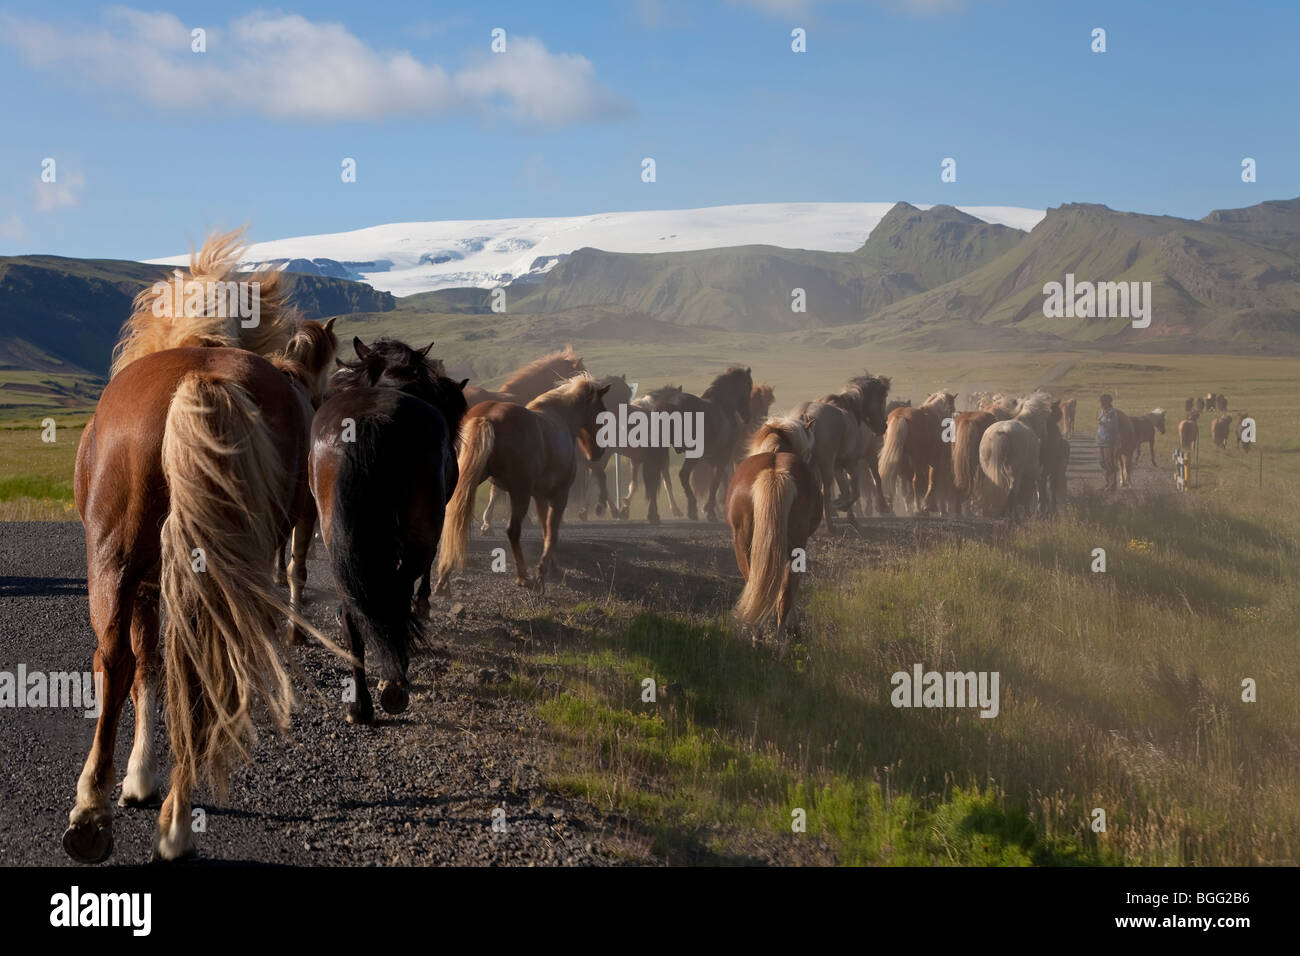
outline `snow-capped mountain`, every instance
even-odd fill
[[[608,213],[562,218],[433,221],[388,224],[342,233],[282,239],[252,244],[243,264],[250,269],[265,266],[363,281],[399,296],[440,289],[469,286],[483,288],[537,280],[575,249],[590,247],[612,252],[640,253],[682,251],[755,244],[815,250],[846,252],[858,249],[894,203],[764,203],[687,209]],[[1046,211],[1014,207],[958,207],[978,219],[1029,231],[1044,217]],[[187,264],[188,254],[152,260],[159,264]]]

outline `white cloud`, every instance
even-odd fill
[[[45,182],[38,179],[35,183],[35,207],[38,212],[49,212],[57,209],[75,207],[80,204],[80,193],[85,184],[84,176],[76,172],[67,173],[59,172],[55,182]]]
[[[19,241],[26,238],[27,230],[23,220],[15,213],[0,221],[0,238],[13,241]]]
[[[470,65],[454,73],[405,51],[378,52],[338,23],[317,23],[295,14],[257,12],[233,20],[226,29],[207,27],[207,54],[191,53],[190,27],[171,14],[112,8],[98,29],[0,15],[0,43],[15,47],[29,67],[78,74],[91,85],[127,91],[154,105],[194,112],[229,109],[298,120],[357,120],[402,115],[497,112],[538,124],[554,125],[624,116],[633,109],[626,100],[607,90],[597,79],[592,62],[577,54],[550,53],[537,38],[509,36],[506,54],[490,54],[486,35],[481,56]]]

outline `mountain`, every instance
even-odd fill
[[[510,308],[532,312],[560,311],[584,305],[617,304],[677,324],[763,331],[788,330],[855,322],[889,304],[958,277],[1013,248],[1026,234],[1004,225],[988,223],[948,205],[925,210],[898,202],[879,221],[864,244],[852,252],[829,252],[756,246],[654,254],[622,254],[581,248],[549,272],[534,289]],[[792,310],[794,289],[804,289],[806,312]]]
[[[1052,336],[1072,342],[1178,349],[1212,342],[1244,348],[1268,342],[1295,348],[1300,342],[1300,199],[1212,213],[1200,221],[1117,211],[1095,204],[1069,204],[1050,209],[1026,240],[968,274],[883,309],[866,319],[870,328],[912,344],[933,344],[1003,331]],[[1044,284],[1063,281],[1071,273],[1076,281],[1151,282],[1153,310],[1149,328],[1136,329],[1127,318],[1048,318],[1044,314]]]
[[[282,239],[252,244],[243,267],[252,268],[263,265],[291,272],[356,279],[399,296],[457,287],[493,288],[502,285],[535,283],[576,250],[590,248],[619,253],[682,252],[756,245],[846,253],[857,249],[894,205],[889,203],[764,203],[689,209],[618,212],[559,218],[439,221],[386,224],[343,233]],[[1042,211],[1009,207],[969,207],[964,211],[982,221],[1028,231],[1042,216]],[[185,264],[187,255],[151,260],[161,264]]]
[[[0,370],[18,369],[106,376],[113,346],[136,293],[169,274],[170,270],[159,266],[119,260],[82,260],[51,256],[0,257]],[[290,276],[289,282],[290,299],[309,319],[356,312],[382,312],[394,308],[393,296],[355,282],[317,276]]]

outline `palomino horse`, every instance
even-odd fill
[[[920,407],[900,407],[889,414],[880,460],[880,471],[883,487],[892,493],[899,475],[910,479],[912,490],[911,507],[917,513],[939,509],[940,503],[946,505],[951,493],[951,453],[943,439],[943,420],[954,416],[955,394],[945,390],[931,394]]]
[[[1159,468],[1154,448],[1155,433],[1166,434],[1166,414],[1164,409],[1157,408],[1141,416],[1132,417],[1135,439],[1135,445],[1133,459],[1134,463],[1141,458],[1141,448],[1144,443],[1148,445],[1152,466]]]
[[[471,385],[466,387],[465,396],[469,407],[489,400],[525,405],[543,393],[574,376],[586,371],[582,358],[574,352],[572,345],[566,345],[563,349],[555,351],[539,358],[518,369],[509,376],[498,392]],[[497,487],[493,483],[489,488],[489,498],[482,517],[481,532],[490,532],[497,495]]]
[[[571,345],[567,345],[562,349],[548,354],[531,362],[512,373],[498,390],[494,391],[471,385],[465,388],[465,398],[470,407],[485,401],[507,402],[524,405],[561,382],[586,371],[581,357],[575,353]]]
[[[578,507],[577,513],[580,520],[587,520],[590,485],[594,484],[597,490],[596,516],[605,515],[607,507],[611,518],[619,518],[619,509],[614,508],[610,502],[606,472],[607,459],[603,456],[590,460],[584,452],[583,458],[579,461],[571,497],[576,496]],[[630,405],[632,398],[632,390],[624,375],[602,377],[598,382],[599,386],[610,386],[604,401],[607,410],[616,411],[620,405]]]
[[[1137,430],[1131,417],[1115,408],[1117,437],[1116,456],[1120,487],[1129,487],[1131,482],[1129,477],[1137,445]]]
[[[980,467],[979,453],[980,443],[984,433],[996,420],[991,412],[969,411],[957,414],[955,418],[955,438],[952,449],[952,460],[954,503],[954,512],[960,514],[963,506],[978,500],[982,474]]]
[[[295,615],[274,584],[273,555],[307,499],[307,430],[309,407],[291,381],[267,356],[281,357],[296,327],[277,273],[255,274],[243,288],[259,320],[249,328],[228,304],[240,248],[238,232],[209,238],[178,283],[159,283],[139,295],[113,362],[112,375],[79,445],[74,482],[77,506],[85,527],[91,621],[98,639],[93,668],[102,682],[102,709],[62,846],[78,862],[101,862],[112,850],[112,813],[108,805],[118,720],[128,690],[135,703],[135,739],[119,802],[128,806],[149,803],[159,790],[153,744],[157,678],[163,671],[173,765],[170,790],[162,805],[154,847],[154,859],[174,860],[194,852],[190,796],[201,775],[223,792],[229,768],[248,753],[255,736],[254,715],[265,710],[279,728],[287,725],[294,697],[278,631],[285,617],[319,637]],[[166,608],[165,659],[159,667],[159,604]]]
[[[462,423],[458,461],[460,480],[449,505],[438,564],[438,593],[449,592],[451,572],[464,566],[476,487],[489,478],[505,489],[511,498],[511,519],[506,532],[514,555],[517,584],[530,586],[520,543],[521,524],[531,498],[536,504],[538,521],[544,535],[543,551],[537,566],[537,586],[543,588],[547,570],[558,568],[554,553],[578,458],[579,445],[591,460],[599,458],[604,450],[596,443],[597,417],[604,409],[602,398],[611,389],[584,372],[536,398],[525,407],[507,402],[484,402],[471,408]]]
[[[1020,508],[1029,509],[1041,475],[1041,447],[1052,412],[1050,400],[1046,393],[1036,392],[1017,403],[1017,414],[1011,418],[997,421],[987,427],[980,442],[980,462],[986,499],[985,513],[998,516],[1008,514],[1014,522]]]
[[[443,528],[445,507],[457,484],[456,434],[467,408],[463,393],[465,383],[438,376],[435,363],[425,358],[433,343],[419,352],[400,342],[381,338],[369,347],[355,338],[356,363],[341,363],[350,374],[313,417],[310,478],[342,613],[343,630],[354,659],[355,694],[347,709],[348,722],[370,724],[375,714],[365,675],[366,650],[379,659],[381,707],[389,713],[401,713],[408,703],[407,672],[411,650],[424,637],[423,623],[428,612],[429,574]],[[423,580],[414,605],[412,592],[418,578]]]
[[[789,418],[768,421],[759,431],[751,447],[788,450],[765,450],[747,457],[737,465],[727,490],[725,505],[738,567],[746,583],[734,609],[739,622],[749,625],[759,624],[775,613],[777,636],[782,636],[789,621],[800,574],[792,570],[792,550],[803,549],[820,522],[822,509],[820,484],[806,462],[812,451],[808,422]]]
[[[717,494],[723,477],[731,463],[750,417],[750,396],[753,387],[751,369],[734,365],[716,378],[699,397],[679,390],[658,390],[652,394],[651,415],[679,416],[683,424],[680,437],[684,437],[688,420],[693,419],[700,424],[692,425],[701,453],[700,457],[685,457],[678,476],[687,504],[687,517],[698,520],[697,500],[691,485],[691,475],[698,464],[710,464],[714,472],[705,511],[708,521],[717,520]],[[652,506],[660,475],[665,473],[667,465],[667,448],[647,450],[660,452],[643,458],[643,478]]]

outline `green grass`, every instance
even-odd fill
[[[883,567],[850,569],[810,590],[802,631],[784,651],[755,646],[720,621],[673,618],[645,611],[618,617],[619,624],[587,634],[581,648],[535,661],[538,674],[563,673],[563,691],[548,694],[523,681],[516,690],[533,694],[561,746],[553,772],[557,784],[637,819],[652,833],[657,849],[683,860],[738,859],[764,834],[791,839],[791,812],[806,810],[808,831],[848,864],[1066,865],[1071,864],[1215,865],[1276,864],[1294,860],[1300,833],[1300,774],[1293,757],[1300,730],[1300,665],[1294,652],[1295,622],[1300,619],[1295,521],[1279,523],[1264,510],[1235,513],[1199,500],[1171,497],[1142,505],[1086,504],[1072,518],[1034,524],[997,543],[953,541],[920,553],[899,553]],[[998,671],[1002,712],[990,720],[967,710],[893,708],[890,677],[916,663],[928,670]],[[640,699],[646,676],[670,688],[653,704]],[[1090,571],[1096,546],[1107,551],[1107,572]],[[1258,703],[1242,702],[1242,681],[1258,683]],[[1096,808],[1106,811],[1105,833],[1089,826]]]
[[[76,452],[86,415],[53,415],[56,424],[53,443],[43,441],[44,430],[39,420],[29,420],[19,424],[0,428],[0,520],[79,520],[74,507],[72,479]]]

